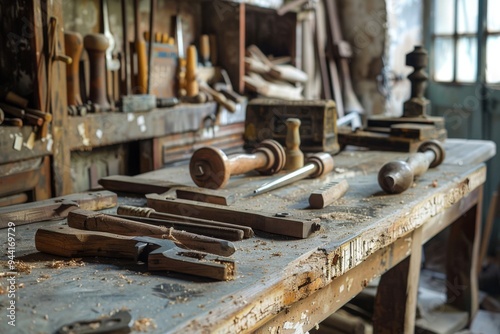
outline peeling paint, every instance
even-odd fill
[[[98,139],[102,139],[103,133],[104,132],[100,129],[99,128],[96,132],[96,136]]]
[[[347,291],[349,292],[351,288],[354,281],[354,279],[352,278],[346,277],[347,287]]]
[[[303,328],[304,324],[300,322],[295,323],[291,322],[285,322],[283,325],[283,329],[294,330],[294,334],[305,334],[304,330]]]
[[[90,146],[90,139],[87,137],[86,132],[85,124],[83,123],[79,123],[77,127],[79,135],[82,137],[82,144],[86,146]]]
[[[342,293],[345,289],[345,287],[343,283],[339,288],[339,293]]]

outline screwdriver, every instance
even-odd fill
[[[308,158],[305,165],[301,168],[287,174],[274,180],[264,184],[253,191],[254,196],[280,187],[294,182],[308,177],[313,178],[319,177],[333,170],[334,165],[334,161],[331,155],[327,153],[321,152],[313,155]]]

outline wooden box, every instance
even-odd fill
[[[245,147],[250,148],[265,139],[272,139],[276,140],[285,146],[287,128],[285,122],[287,118],[298,118],[302,121],[299,130],[301,143],[300,147],[303,152],[324,152],[335,153],[339,151],[339,147],[337,135],[337,117],[335,103],[331,100],[287,101],[275,99],[258,98],[250,101],[246,109],[245,130],[244,135]]]

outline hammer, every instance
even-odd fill
[[[235,263],[232,259],[191,250],[185,250],[176,246],[174,242],[170,240],[147,237],[134,237],[102,232],[79,230],[66,226],[61,225],[37,229],[35,237],[35,243],[37,250],[50,254],[68,257],[86,257],[102,256],[106,257],[130,259],[147,263],[149,270],[165,270],[211,278],[217,280],[230,280],[234,278],[235,270]]]
[[[410,157],[405,161],[392,161],[385,164],[380,170],[378,174],[378,182],[382,189],[388,193],[393,194],[402,193],[410,187],[414,180],[414,178],[423,174],[430,168],[436,167],[442,163],[445,157],[445,151],[441,143],[435,140],[423,142],[418,149],[418,153]]]

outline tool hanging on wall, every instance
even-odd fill
[[[418,149],[418,152],[411,156],[405,161],[392,161],[384,165],[380,170],[378,174],[378,182],[382,189],[388,193],[393,194],[401,193],[408,189],[413,184],[415,177],[421,176],[423,174],[430,168],[436,167],[442,163],[445,157],[445,152],[444,148],[440,142],[435,140],[422,143]]]
[[[228,157],[221,149],[214,147],[203,147],[195,151],[191,157],[189,167],[191,178],[198,186],[213,189],[223,188],[228,183],[229,179],[232,175],[237,175],[246,173],[253,170],[256,170],[263,175],[271,175],[280,171],[285,166],[285,152],[283,147],[277,142],[273,140],[263,140],[255,149],[252,154],[235,154]]]
[[[360,114],[364,113],[364,110],[353,90],[349,66],[349,59],[352,58],[352,51],[348,42],[342,39],[342,30],[340,26],[340,16],[338,12],[339,5],[337,0],[324,0],[323,2],[325,7],[326,17],[328,24],[327,30],[329,47],[329,55],[334,58],[340,77],[341,82],[340,84],[342,91],[343,110],[338,109],[339,118],[346,114],[353,112]]]
[[[84,46],[87,52],[89,59],[90,74],[89,93],[89,98],[92,103],[97,105],[102,111],[108,111],[111,107],[106,94],[106,62],[105,53],[109,45],[108,39],[102,34],[89,34],[84,37]]]
[[[140,21],[139,0],[134,0],[134,49],[136,56],[137,61],[136,66],[136,78],[134,86],[132,93],[137,94],[147,94],[147,63],[146,46],[141,33],[140,32]]]
[[[68,56],[72,58],[72,63],[67,65],[66,77],[67,93],[67,100],[68,106],[72,105],[76,106],[84,104],[83,103],[80,93],[79,67],[81,54],[83,50],[83,38],[81,34],[77,32],[65,31],[64,35],[65,45],[65,51]]]

